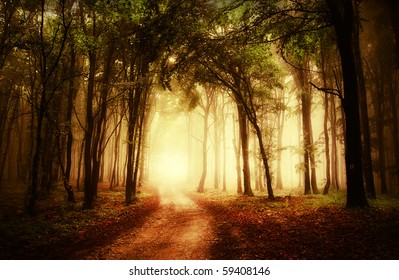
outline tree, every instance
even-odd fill
[[[357,6],[350,0],[337,1],[335,0],[326,0],[325,2],[313,1],[302,3],[294,1],[282,6],[278,11],[272,14],[268,12],[258,12],[258,21],[256,21],[256,26],[261,26],[266,22],[277,30],[273,35],[277,35],[271,39],[267,37],[268,41],[283,39],[289,37],[293,34],[304,34],[328,28],[331,24],[335,31],[337,46],[340,54],[345,96],[340,92],[338,93],[342,98],[343,109],[345,112],[345,145],[347,188],[347,207],[364,207],[368,205],[363,185],[363,172],[361,146],[362,148],[360,129],[358,71],[362,71],[356,68],[356,49],[354,48],[358,34],[356,31],[359,23],[355,18]]]
[[[354,16],[356,7],[351,0],[346,0],[341,3],[334,0],[325,0],[329,9],[331,22],[335,29],[337,44],[341,59],[345,95],[342,102],[345,113],[346,131],[346,147],[345,151],[347,180],[347,207],[366,207],[368,204],[365,194],[363,183],[361,141],[358,92],[358,76],[357,71],[362,71],[356,68],[354,42],[355,30],[357,23]]]
[[[286,115],[286,111],[288,108],[287,103],[288,105],[288,99],[285,95],[285,90],[280,90],[276,89],[276,101],[277,127],[278,132],[277,141],[277,160],[276,183],[276,188],[282,190],[283,188],[283,181],[281,169],[282,169],[281,163],[283,150],[283,134],[285,123]]]
[[[236,163],[237,185],[237,191],[238,195],[243,193],[242,186],[242,179],[241,175],[242,171],[241,164],[241,147],[242,147],[241,143],[241,139],[240,137],[236,138],[237,132],[236,124],[238,121],[238,117],[236,117],[236,114],[233,114],[233,121],[234,119],[233,126],[233,140],[232,138]]]
[[[258,108],[257,100],[265,97],[270,93],[268,90],[273,87],[279,85],[277,77],[278,72],[275,66],[271,61],[266,59],[268,54],[266,49],[261,46],[257,47],[253,47],[238,45],[227,47],[227,41],[223,45],[208,47],[200,56],[200,63],[207,68],[216,81],[222,86],[228,89],[231,97],[237,105],[237,110],[243,157],[244,189],[244,194],[252,195],[252,191],[250,186],[248,142],[247,123],[247,118],[255,130],[264,167],[267,185],[268,195],[270,199],[274,198],[272,187],[268,158],[263,140],[263,135],[259,123],[257,110]],[[260,61],[256,66],[251,62]]]
[[[199,98],[199,107],[204,111],[202,116],[204,121],[203,126],[202,152],[202,172],[199,183],[197,189],[198,192],[204,192],[204,186],[207,174],[208,164],[208,137],[209,131],[209,118],[211,107],[214,101],[215,95],[216,95],[215,88],[210,86],[204,85],[203,96],[204,98]]]
[[[304,34],[300,33],[295,33],[285,37],[282,41],[280,47],[283,58],[291,67],[293,75],[299,89],[299,96],[301,108],[302,124],[303,151],[304,187],[304,193],[308,194],[312,193],[317,194],[319,193],[317,186],[316,167],[313,135],[312,116],[312,104],[313,94],[311,85],[312,75],[312,64],[316,61],[318,53],[317,51],[321,43],[320,34],[316,31],[312,32],[308,32]]]
[[[9,146],[14,123],[18,114],[19,96],[18,90],[16,87],[20,81],[16,81],[15,74],[6,76],[12,79],[4,79],[5,72],[3,68],[6,66],[7,58],[17,44],[19,39],[24,36],[22,31],[25,26],[29,16],[26,19],[18,15],[18,11],[21,7],[21,3],[18,1],[2,1],[0,5],[0,72],[1,88],[2,88],[0,96],[0,187],[1,189],[4,170],[5,169],[7,156],[9,152]]]
[[[329,110],[329,94],[325,93],[323,101],[324,109],[323,130],[324,134],[325,148],[326,170],[326,182],[324,186],[323,193],[324,195],[328,195],[331,184],[331,168],[330,145],[330,140],[328,128]],[[329,57],[330,50],[326,48],[324,44],[320,51],[320,67],[322,72],[321,74],[324,88],[328,88],[327,81],[327,65],[330,55]]]
[[[33,65],[39,72],[38,83],[37,87],[33,88],[37,101],[33,106],[35,113],[34,117],[37,124],[35,128],[35,138],[31,164],[30,180],[26,202],[26,209],[29,214],[35,214],[35,206],[38,195],[38,189],[41,183],[41,177],[43,174],[41,167],[45,162],[42,156],[44,155],[44,147],[43,129],[45,129],[46,121],[51,122],[51,118],[48,118],[49,108],[59,87],[65,80],[57,81],[57,72],[60,68],[60,62],[65,49],[68,32],[71,22],[66,20],[65,13],[65,1],[60,1],[62,17],[61,15],[62,22],[54,22],[54,26],[47,27],[47,21],[52,22],[51,16],[47,13],[47,8],[45,0],[41,0],[39,11],[39,27],[38,34],[35,34],[38,41],[33,43],[32,50],[36,56],[38,63]],[[61,30],[61,37],[58,36],[58,30]]]
[[[214,150],[214,162],[215,160],[214,167],[214,189],[219,189],[220,173],[220,118],[219,116],[220,110],[219,106],[220,108],[218,96],[217,94],[213,99],[212,106],[213,123],[214,131],[214,138],[213,142]]]
[[[311,88],[308,82],[309,78],[308,74],[309,64],[308,58],[304,58],[304,64],[301,65],[301,69],[296,69],[296,74],[300,89],[301,110],[302,118],[303,143],[304,167],[304,194],[310,194],[312,190],[314,194],[318,194],[319,192],[317,186],[315,163],[314,149],[313,142],[313,133],[311,117],[312,98],[311,94]]]

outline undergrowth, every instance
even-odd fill
[[[29,258],[35,258],[35,251],[66,241],[83,239],[86,234],[88,229],[105,224],[117,223],[145,206],[148,207],[152,204],[156,204],[157,196],[154,190],[148,189],[141,191],[137,196],[136,202],[132,205],[126,206],[124,202],[124,191],[103,189],[99,190],[99,195],[95,202],[94,209],[83,210],[83,192],[75,192],[76,203],[67,203],[63,188],[57,188],[49,196],[39,199],[37,203],[37,215],[31,216],[24,214],[23,209],[23,192],[8,191],[8,193],[3,191],[0,200],[0,259]]]

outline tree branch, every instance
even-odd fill
[[[321,91],[325,92],[325,93],[337,96],[342,100],[343,100],[343,97],[341,91],[337,89],[323,88],[316,86],[314,83],[310,82],[311,85],[318,90]]]

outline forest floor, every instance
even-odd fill
[[[250,197],[214,191],[204,193],[169,191],[159,191],[153,188],[144,188],[138,196],[138,202],[126,207],[123,202],[123,190],[111,191],[102,186],[94,210],[83,210],[81,201],[74,204],[66,203],[62,190],[55,191],[50,197],[41,199],[38,203],[38,215],[30,217],[23,214],[22,206],[23,189],[2,190],[0,197],[0,259],[283,259],[399,259],[399,199],[383,196],[376,200],[370,201],[371,207],[367,209],[345,209],[345,194],[336,192],[327,196],[319,195],[304,196],[295,194],[281,196],[271,202],[262,195]],[[77,200],[82,201],[82,193],[76,192]]]
[[[147,216],[145,223],[140,227],[134,227],[131,231],[127,232],[108,245],[94,250],[89,256],[86,256],[87,259],[146,259],[157,260],[171,259],[176,260],[181,259],[200,260],[210,258],[210,250],[214,237],[212,225],[213,225],[213,218],[210,213],[199,206],[182,192],[172,188],[166,191],[163,187],[160,192],[160,203],[157,209]]]

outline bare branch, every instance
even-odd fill
[[[343,98],[341,91],[338,89],[322,88],[315,85],[314,83],[310,82],[311,85],[318,90],[321,91],[325,92],[325,93],[337,96],[342,100]]]

